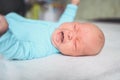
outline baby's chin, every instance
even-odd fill
[[[57,31],[54,31],[52,35],[51,41],[54,47],[55,46],[57,48],[59,40],[59,39],[57,35]]]
[[[51,40],[52,43],[54,47],[57,47],[54,40],[54,35],[53,33]]]

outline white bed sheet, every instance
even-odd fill
[[[65,56],[58,54],[43,58],[39,59],[30,60],[26,61],[11,61],[5,60],[1,58],[0,61],[0,80],[120,80],[120,24],[106,23],[95,22],[103,31],[105,35],[106,40],[105,45],[103,49],[100,54],[96,56],[80,57],[73,57]]]

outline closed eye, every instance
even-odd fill
[[[74,49],[77,50],[77,44],[75,39],[74,45]]]

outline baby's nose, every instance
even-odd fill
[[[74,36],[74,33],[72,32],[68,32],[67,38],[69,39],[67,40],[72,40]]]

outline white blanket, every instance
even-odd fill
[[[78,57],[62,56],[64,55],[57,54],[47,57],[39,59],[30,60],[26,61],[11,61],[5,60],[1,58],[0,61],[0,80],[120,80],[120,24],[104,23],[94,23],[96,24],[102,29],[105,35],[106,40],[105,45],[103,49],[100,54],[96,56]]]

